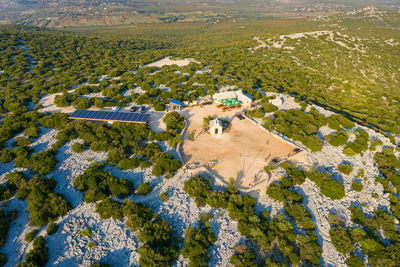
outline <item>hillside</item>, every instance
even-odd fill
[[[220,9],[226,2],[217,2],[200,12],[181,7],[180,13],[170,7],[156,14],[128,11],[125,19],[134,25],[121,25],[121,12],[97,17],[81,12],[87,18],[61,14],[58,20],[40,21],[41,28],[25,25],[0,25],[0,230],[0,266],[332,266],[399,266],[400,236],[400,68],[400,14],[399,10],[368,7],[329,15],[325,13],[303,18],[282,12],[272,19],[247,19],[250,13]],[[91,120],[71,119],[69,114],[77,110],[91,110]],[[124,117],[148,115],[148,122],[127,123]],[[98,121],[103,111],[116,116],[107,123]],[[217,136],[209,129],[215,119],[223,133]],[[179,19],[159,24],[161,19],[172,15]],[[40,16],[25,24],[37,25]],[[70,28],[61,30],[49,28],[65,27],[66,19]],[[89,2],[96,7],[100,2]]]
[[[126,25],[133,25],[145,23],[165,23],[178,22],[182,23],[203,22],[217,23],[223,21],[234,22],[244,20],[268,19],[285,17],[302,18],[307,17],[324,16],[371,5],[392,9],[398,8],[400,2],[396,0],[390,1],[375,0],[363,1],[326,1],[294,0],[276,1],[266,0],[250,1],[246,0],[206,1],[155,1],[151,0],[137,1],[122,1],[94,0],[77,1],[73,0],[63,1],[50,1],[46,0],[32,1],[22,1],[0,0],[0,24],[10,23],[53,28],[88,27]]]

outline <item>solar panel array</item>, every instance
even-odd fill
[[[105,111],[80,110],[76,110],[70,115],[69,119],[78,119],[102,121],[118,122],[139,123],[146,123],[150,116],[150,114],[132,113],[125,112]]]

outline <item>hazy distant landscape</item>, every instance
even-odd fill
[[[0,5],[0,23],[15,23],[42,27],[59,28],[128,25],[133,25],[143,23],[169,23],[176,22],[180,23],[195,22],[209,22],[213,23],[225,21],[235,22],[241,20],[268,19],[284,17],[288,18],[311,17],[324,14],[330,14],[372,5],[392,9],[397,9],[400,1],[314,1],[296,0],[274,1],[270,0],[258,1],[152,1],[33,1],[17,1],[1,0]]]
[[[0,0],[0,266],[351,266],[400,266],[400,1],[308,1],[304,0],[260,1],[18,1]]]

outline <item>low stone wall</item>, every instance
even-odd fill
[[[177,146],[177,148],[176,148],[179,159],[181,162],[183,167],[184,163],[185,164],[182,157],[181,152],[181,150],[180,152],[183,142],[183,137],[187,129],[189,124],[187,123],[187,119],[185,119],[184,122],[184,127],[180,135],[180,141]]]

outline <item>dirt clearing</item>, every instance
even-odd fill
[[[272,159],[276,158],[283,159],[293,154],[296,147],[270,134],[248,119],[241,120],[234,115],[238,110],[223,112],[214,105],[210,105],[202,107],[195,107],[186,111],[186,115],[189,121],[189,125],[184,137],[184,142],[182,148],[184,163],[195,163],[206,164],[214,160],[218,162],[213,168],[224,181],[228,182],[230,177],[236,178],[236,185],[245,188],[251,187],[253,184],[258,183],[265,179],[266,175],[262,171],[264,166],[268,164]],[[221,136],[213,136],[208,133],[203,131],[203,118],[209,115],[216,115],[221,118],[231,121],[231,128]],[[190,140],[190,134],[196,130],[194,142]]]

